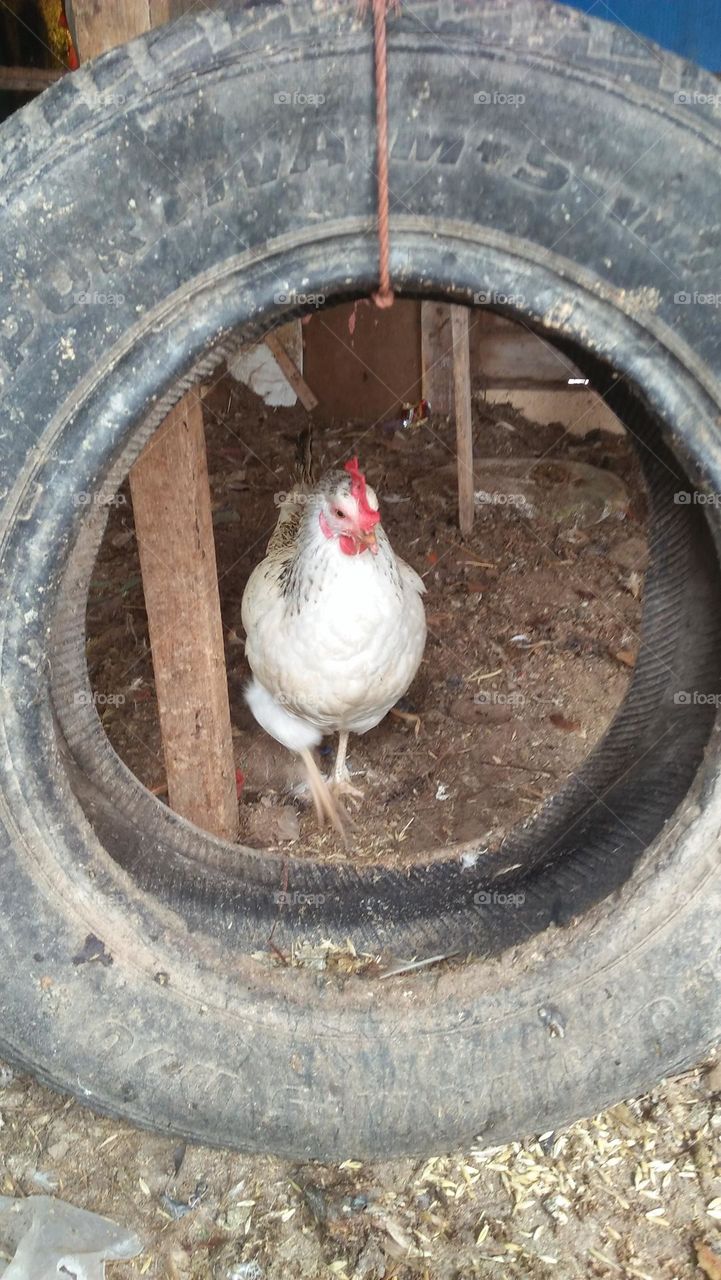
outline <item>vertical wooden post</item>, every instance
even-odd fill
[[[196,392],[189,392],[167,417],[130,472],[131,489],[153,660],[170,807],[198,825],[222,837],[233,837],[237,830],[237,797],[224,650],[201,404]]]
[[[465,306],[451,305],[451,316],[457,453],[459,520],[461,535],[466,536],[471,532],[474,518],[474,496],[472,418],[469,335],[469,311]]]
[[[433,412],[445,415],[451,413],[453,408],[453,362],[450,308],[447,304],[424,300],[421,304],[421,378],[422,396],[431,404]]]
[[[198,395],[191,391],[181,400],[150,441],[131,473],[131,487],[153,659],[170,805],[185,818],[219,836],[232,839],[237,833],[237,796],[202,414]],[[73,0],[73,14],[81,58],[91,58],[169,18],[169,0]]]

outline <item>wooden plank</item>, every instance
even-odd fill
[[[421,305],[421,345],[422,395],[431,405],[434,413],[451,414],[453,407],[453,359],[450,308],[447,304],[424,300]]]
[[[496,380],[496,385],[506,385],[502,380],[512,379],[521,371],[524,378],[541,382],[558,383],[568,378],[582,376],[566,354],[559,351],[549,341],[535,333],[525,325],[482,309],[472,311],[471,330],[471,361],[472,369],[481,371],[487,380]]]
[[[265,336],[265,343],[273,355],[280,369],[305,409],[309,412],[318,406],[318,401],[280,340],[272,331]]]
[[[82,60],[93,58],[116,46],[127,42],[151,27],[149,0],[72,0],[72,14],[71,21],[79,54]]]
[[[201,404],[196,391],[186,394],[154,435],[131,472],[130,480],[154,668],[170,806],[184,817],[221,838],[233,839],[238,831],[237,794],[211,508]],[[80,57],[87,59],[126,41],[169,18],[168,0],[74,0],[73,17]]]
[[[473,465],[472,416],[469,333],[469,310],[464,306],[450,305],[453,354],[454,400],[456,427],[459,508],[459,522],[461,534],[466,537],[472,530],[474,515],[474,488]]]
[[[318,388],[320,402],[314,413],[314,421],[326,426],[342,418],[376,423],[386,418],[397,419],[403,402],[416,403],[421,397],[421,365],[420,304],[414,300],[397,297],[393,308],[380,310],[366,298],[313,312],[304,327],[303,375],[312,389]]]
[[[37,68],[13,67],[0,66],[0,90],[9,91],[40,93],[66,74],[64,70]]]
[[[228,694],[201,403],[196,392],[189,392],[168,416],[130,472],[131,492],[147,612],[170,807],[195,824],[223,838],[233,838],[237,831],[237,797]]]

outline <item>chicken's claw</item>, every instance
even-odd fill
[[[397,708],[392,708],[389,714],[414,726],[414,734],[417,738],[420,734],[422,720],[419,714],[413,713],[400,710]]]
[[[346,798],[352,802],[359,802],[364,798],[365,792],[360,788],[353,785],[349,776],[337,778],[331,778],[328,784],[329,789],[334,797]]]

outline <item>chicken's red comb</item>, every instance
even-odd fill
[[[365,532],[370,531],[380,520],[380,514],[378,510],[371,507],[367,497],[365,475],[360,471],[357,455],[346,462],[344,468],[351,478],[351,495],[357,500],[361,529]]]

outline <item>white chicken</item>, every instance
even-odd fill
[[[341,469],[328,470],[317,484],[301,483],[285,499],[264,560],[253,570],[242,599],[242,619],[246,634],[246,654],[253,676],[246,689],[246,699],[258,723],[275,739],[302,757],[319,821],[329,819],[343,835],[343,811],[332,797],[363,794],[351,785],[345,760],[349,733],[364,733],[376,726],[408,689],[420,665],[427,635],[422,596],[426,588],[417,573],[394,552],[381,523],[378,500],[353,458]],[[337,731],[341,735],[329,789],[311,753],[324,734]]]

